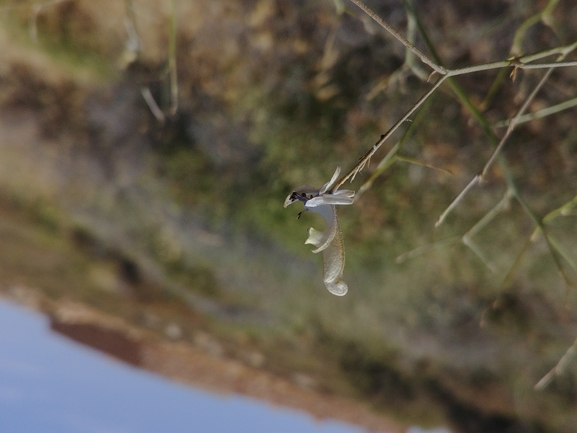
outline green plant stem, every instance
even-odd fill
[[[532,113],[528,113],[521,116],[517,119],[517,124],[524,123],[538,118],[542,118],[565,110],[577,106],[577,98],[574,98],[567,101],[536,111]],[[498,127],[508,126],[511,121],[512,120],[508,119],[495,123],[495,126]]]

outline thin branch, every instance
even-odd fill
[[[400,126],[403,123],[427,100],[447,77],[446,76],[442,76],[410,109],[384,134],[381,137],[360,159],[358,163],[346,174],[336,182],[332,190],[335,191],[349,179],[353,180],[356,175],[369,163],[370,159],[382,145]]]
[[[465,234],[470,237],[475,235],[486,226],[501,212],[509,207],[512,196],[513,198],[513,193],[508,188],[502,199],[480,220]]]
[[[410,42],[401,35],[383,20],[360,0],[350,0],[382,27],[390,33],[400,42],[436,72],[442,75],[446,74],[446,70],[435,63]]]
[[[566,55],[577,48],[577,41],[570,44],[561,46],[553,47],[549,49],[539,52],[523,56],[521,58],[525,63],[529,63],[549,56],[556,55]]]
[[[557,208],[550,212],[542,219],[544,223],[547,223],[559,216],[563,216],[568,215],[571,210],[577,206],[577,195],[572,198],[572,199],[561,206]]]
[[[445,68],[439,65],[439,59],[425,33],[425,40],[434,57],[436,62],[429,58],[370,9],[361,0],[350,0],[382,27],[390,33],[408,49],[436,72],[442,75],[428,92],[420,98],[406,114],[398,121],[360,158],[358,163],[336,183],[332,190],[335,191],[349,179],[354,180],[355,176],[369,163],[370,159],[382,145],[398,128],[447,78],[470,73],[512,66],[516,68],[538,68],[562,66],[577,66],[577,62],[555,63],[551,64],[527,65],[526,61],[544,57],[543,52],[534,55],[502,61],[493,62],[451,70]],[[489,163],[481,173],[472,180],[466,188],[467,191],[482,178],[498,154],[505,141],[495,145],[498,149],[490,158]],[[577,41],[573,44],[558,48],[561,52],[563,57],[577,46]],[[448,212],[446,211],[437,221],[436,226],[441,223]],[[415,20],[420,31],[424,34],[424,30],[414,15]],[[473,107],[469,100],[461,92],[462,100],[468,101],[468,106]],[[484,122],[486,131],[491,129],[485,118]],[[449,211],[459,203],[457,199],[450,206]],[[477,112],[479,117],[483,117],[474,106],[472,112]],[[518,116],[522,115],[525,107],[518,111]],[[456,84],[450,80],[451,85],[455,91]],[[457,196],[459,200],[464,196],[463,192]],[[406,3],[408,9],[412,11],[410,5]],[[532,100],[533,94],[527,104]],[[543,84],[539,83],[538,88]]]
[[[464,245],[471,249],[476,256],[484,263],[491,272],[496,273],[497,270],[495,265],[488,259],[485,256],[477,245],[478,244],[474,243],[470,237],[465,234],[461,239]]]
[[[524,123],[534,119],[541,118],[554,114],[573,107],[577,106],[577,97],[567,101],[536,111],[532,113],[528,113],[518,117],[516,124]],[[508,126],[511,120],[507,119],[507,120],[500,121],[495,123],[495,126],[498,127]]]
[[[572,287],[573,283],[572,282],[566,273],[561,261],[559,257],[558,258],[558,253],[548,233],[542,219],[538,218],[535,214],[530,208],[527,203],[521,195],[515,189],[515,196],[517,200],[521,205],[536,225],[538,229],[542,232],[548,248],[552,258],[559,273],[562,277],[564,281],[567,288]]]
[[[416,112],[413,119],[401,138],[390,150],[380,162],[375,170],[361,186],[357,192],[356,199],[372,186],[374,180],[378,177],[397,160],[397,157],[405,142],[409,139],[416,127],[424,117],[425,112],[427,111],[433,98],[429,98],[424,104],[422,104]]]
[[[506,141],[514,129],[519,119],[527,109],[529,105],[534,99],[536,95],[550,76],[554,69],[555,68],[549,68],[530,94],[525,100],[523,104],[511,120],[505,133],[498,144],[493,151],[484,167],[480,172],[463,191],[453,203],[451,209],[455,206],[458,201],[464,196],[463,192],[468,191],[470,188],[471,183],[475,183],[480,180],[484,180],[488,171],[496,159],[498,154],[502,149]],[[440,217],[439,220],[439,224],[445,219]],[[444,216],[446,216],[447,211],[445,211]],[[561,57],[566,54],[561,54]]]
[[[159,122],[162,123],[165,121],[165,115],[156,102],[149,88],[147,87],[141,87],[141,93],[144,99],[152,113]]]
[[[511,58],[518,57],[521,53],[521,43],[525,35],[526,30],[538,21],[535,20],[542,20],[548,17],[559,0],[550,0],[548,5],[540,12],[528,18],[523,22],[519,26],[516,30],[514,36],[513,43],[509,51]],[[483,112],[488,107],[504,82],[507,75],[505,69],[502,69],[494,80],[486,97],[480,105]],[[559,47],[555,47],[541,52],[523,56],[523,61],[527,63],[560,53]]]
[[[437,227],[443,223],[448,215],[457,205],[462,199],[480,180],[480,175],[476,175],[469,183],[460,193],[449,205],[445,210],[439,217],[435,223],[435,227]]]
[[[575,340],[558,362],[555,367],[548,372],[534,387],[535,390],[542,390],[550,384],[553,379],[557,376],[561,375],[565,370],[569,362],[574,355],[577,354],[577,338]]]
[[[495,148],[481,172],[473,178],[437,220],[436,225],[442,223],[450,211],[454,208],[470,189],[481,181],[494,162],[498,161],[501,167],[510,193],[515,197],[525,211],[544,235],[548,248],[558,270],[563,277],[567,287],[572,285],[563,267],[558,254],[564,255],[556,246],[554,240],[548,236],[543,221],[534,213],[520,193],[505,160],[500,152],[510,134],[528,106],[549,76],[553,68],[562,67],[577,66],[577,62],[561,62],[562,58],[577,47],[577,41],[567,46],[557,47],[538,53],[522,57],[516,57],[503,61],[493,62],[452,70],[446,69],[440,65],[440,60],[426,33],[415,14],[415,21],[435,61],[432,60],[415,47],[412,43],[403,37],[373,12],[361,0],[351,0],[368,15],[391,34],[408,49],[436,72],[442,75],[432,88],[418,100],[416,104],[385,134],[381,138],[359,161],[355,167],[335,184],[333,191],[349,179],[353,179],[369,162],[371,158],[379,148],[406,119],[446,80],[465,107],[469,109],[474,118],[478,121],[492,144]],[[502,139],[498,140],[491,129],[490,124],[452,77],[465,74],[499,68],[504,68],[512,65],[515,69],[536,69],[545,68],[549,69],[519,110],[516,115],[509,124],[506,134]],[[529,62],[545,57],[554,53],[560,54],[557,63],[533,64]],[[397,148],[387,163],[391,163],[399,157]],[[469,238],[465,235],[462,239],[466,245]],[[552,6],[557,0],[550,0],[548,7]]]
[[[516,124],[516,120],[521,116],[535,96],[538,91],[552,72],[550,68],[540,81],[531,94],[525,101],[510,124],[505,134],[494,149],[487,162],[479,174],[473,177],[471,180],[456,197],[439,217],[435,224],[436,227],[443,223],[447,216],[459,203],[472,188],[479,183],[484,180],[489,169],[493,164],[514,128]]]
[[[436,226],[442,223],[448,214],[458,203],[472,187],[480,181],[484,180],[488,171],[500,153],[508,137],[509,137],[516,125],[518,120],[524,113],[552,72],[554,68],[549,68],[528,97],[525,100],[523,104],[509,124],[506,133],[496,145],[487,162],[479,174],[475,176],[443,213],[436,222]],[[486,131],[491,138],[492,136],[492,141],[497,141],[494,135],[488,127]],[[561,53],[558,59],[562,58],[569,52],[568,48]],[[512,179],[510,175],[506,175],[507,181],[511,185]],[[576,48],[577,44],[573,44],[567,47]],[[503,168],[504,161],[500,164]],[[479,112],[479,117],[483,117]],[[525,205],[524,209],[529,209]]]
[[[397,154],[402,146],[403,140],[401,139],[396,143],[380,162],[376,169],[364,183],[360,187],[356,194],[356,199],[370,188],[374,182],[377,177],[378,177],[389,167],[397,160]]]
[[[501,154],[497,154],[497,158],[500,165],[509,190],[521,205],[524,210],[538,227],[543,231],[548,248],[558,270],[562,276],[567,287],[570,287],[572,284],[565,271],[557,254],[556,250],[550,241],[542,221],[532,210],[519,191],[511,173],[505,160]],[[460,100],[470,111],[473,116],[480,124],[491,143],[494,147],[498,147],[498,141],[491,128],[489,123],[485,117],[470,100],[465,93],[450,76],[447,81]],[[428,47],[436,61],[439,62],[439,58],[434,47],[429,40],[423,27],[419,24],[419,28]],[[563,47],[557,47],[562,58],[577,47],[577,42]],[[464,189],[459,196],[472,188],[478,181],[481,178],[477,175]],[[450,204],[449,210],[443,213],[437,222],[438,223],[444,219],[448,213],[459,201],[459,197]]]
[[[511,120],[505,133],[497,146],[493,151],[481,172],[480,177],[484,180],[488,171],[494,162],[497,156],[503,147],[505,143],[517,124],[519,117],[524,114],[528,107],[544,84],[550,76],[554,69],[550,67],[540,80],[531,93],[526,99],[523,104]]]
[[[574,198],[561,206],[548,213],[546,216],[541,219],[542,226],[538,225],[534,230],[530,237],[531,241],[535,242],[543,231],[545,225],[557,217],[566,215],[573,207],[577,205],[577,195]],[[555,237],[544,233],[550,245],[554,248],[577,274],[577,262],[574,261],[571,255]]]
[[[504,210],[508,208],[511,199],[513,195],[511,191],[507,190],[502,198],[489,212],[461,237],[463,244],[470,248],[478,257],[491,271],[495,273],[497,269],[493,262],[486,258],[477,245],[477,244],[472,241],[472,237],[475,235],[485,227],[497,216]]]
[[[577,66],[577,61],[569,61],[567,62],[554,62],[550,63],[530,64],[519,64],[521,65],[513,64],[520,69],[537,69],[552,68],[569,67],[573,67]]]

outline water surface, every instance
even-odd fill
[[[1,431],[5,433],[79,433],[180,432],[247,432],[361,433],[361,429],[340,422],[315,420],[306,414],[277,407],[236,395],[223,396],[180,385],[148,372],[129,366],[49,331],[48,319],[41,315],[23,309],[5,301],[0,301],[0,409]]]

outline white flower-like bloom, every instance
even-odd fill
[[[306,211],[310,211],[320,215],[326,220],[328,227],[322,232],[318,231],[311,227],[308,231],[308,237],[304,244],[311,244],[316,247],[312,252],[316,253],[323,252],[324,284],[333,295],[344,296],[349,288],[342,278],[345,261],[345,254],[343,241],[337,218],[335,205],[351,205],[354,200],[355,191],[346,190],[339,191],[331,189],[337,180],[340,173],[340,165],[336,170],[330,181],[318,189],[307,186],[302,186],[296,189],[288,195],[284,203],[285,208],[289,205],[298,201],[303,202]]]

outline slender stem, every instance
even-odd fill
[[[577,66],[577,61],[570,61],[568,62],[554,62],[550,63],[530,64],[517,64],[513,65],[521,69],[537,69],[552,68],[569,67],[573,67]]]
[[[469,66],[461,68],[454,69],[448,70],[447,75],[451,76],[457,76],[476,72],[492,70],[493,69],[502,69],[500,68],[511,66],[511,61],[507,60],[498,61],[482,64]]]
[[[569,100],[562,103],[558,104],[536,111],[532,113],[528,113],[521,116],[517,119],[517,124],[524,123],[534,119],[545,117],[570,108],[577,106],[577,97]],[[506,126],[512,121],[508,119],[495,123],[496,127]]]
[[[448,76],[442,76],[410,109],[384,134],[381,137],[369,150],[366,154],[361,157],[359,161],[351,170],[335,183],[335,185],[332,190],[335,191],[350,178],[354,178],[359,171],[363,169],[374,154],[391,135],[427,100]]]
[[[497,157],[507,184],[508,188],[512,194],[521,205],[527,214],[539,228],[543,231],[549,251],[559,272],[562,276],[567,287],[572,285],[563,267],[555,249],[549,239],[544,225],[542,221],[532,210],[524,198],[520,193],[506,162],[500,153],[497,153]],[[489,123],[485,117],[472,103],[465,93],[453,79],[452,77],[448,77],[448,83],[462,102],[470,111],[482,127],[493,146],[497,147],[498,141],[490,127]],[[437,221],[436,226],[440,224],[459,201],[472,187],[481,178],[477,174],[472,180],[439,218]],[[565,55],[577,47],[577,42],[566,47],[561,51],[561,55]],[[429,48],[436,60],[438,58],[436,51],[426,36],[424,41],[428,42]],[[421,25],[419,28],[424,30]]]
[[[493,151],[481,172],[480,176],[484,180],[488,171],[494,162],[497,156],[503,147],[506,141],[516,126],[521,115],[523,115],[529,105],[534,99],[536,95],[550,76],[554,69],[550,68],[546,72],[530,94],[526,99],[516,114],[511,120],[505,133],[497,146]]]
[[[156,102],[149,88],[147,87],[141,87],[141,93],[144,99],[152,113],[159,122],[163,123],[165,120],[165,115]]]
[[[374,172],[370,176],[361,186],[356,193],[356,200],[365,192],[370,188],[376,179],[398,159],[397,155],[402,145],[402,140],[399,140],[391,149],[380,162]]]
[[[571,200],[554,210],[550,212],[542,219],[544,223],[548,223],[555,218],[561,215],[566,215],[568,211],[577,206],[577,194]]]
[[[513,66],[522,69],[527,68],[531,69],[562,66],[577,66],[577,62],[563,62],[549,64],[527,65],[525,61],[534,60],[552,54],[552,50],[509,60],[493,62],[451,70],[440,66],[440,60],[416,16],[413,10],[413,18],[416,23],[435,59],[435,62],[429,58],[370,9],[360,0],[350,0],[382,27],[390,33],[408,49],[436,72],[442,75],[432,88],[416,102],[414,106],[381,137],[348,173],[336,182],[332,190],[335,191],[349,179],[353,179],[368,163],[370,159],[381,146],[440,85],[447,78],[470,73]],[[483,119],[481,123],[487,134],[491,137],[497,150],[493,152],[488,165],[481,175],[484,175],[497,156],[505,141],[498,143],[490,129],[490,125],[478,110],[471,103],[469,99],[461,90],[457,91],[458,87],[452,80],[448,80],[451,86],[460,98],[471,110],[477,119]],[[435,225],[439,225],[444,219],[447,212],[454,208],[463,195],[464,190],[439,219]],[[577,42],[570,45],[556,48],[564,55],[577,47]],[[467,191],[479,180],[478,176],[466,187]],[[517,117],[522,115],[525,108],[520,110]],[[410,4],[406,3],[408,9],[412,10]],[[506,138],[510,133],[512,129],[506,134]]]
[[[445,210],[439,217],[435,223],[435,228],[442,224],[448,215],[457,205],[468,192],[470,190],[480,181],[480,176],[476,175],[470,182],[450,204]]]
[[[493,62],[452,70],[446,69],[440,65],[440,60],[425,31],[413,11],[415,21],[435,61],[426,56],[409,41],[403,37],[371,10],[360,0],[350,0],[390,33],[408,49],[436,72],[442,75],[432,88],[418,100],[416,104],[380,138],[359,161],[355,167],[335,184],[332,191],[335,191],[350,178],[354,178],[368,163],[370,159],[379,148],[392,134],[446,79],[457,96],[481,125],[491,143],[495,148],[480,174],[475,176],[443,213],[436,222],[436,226],[442,223],[448,214],[459,202],[473,186],[480,182],[496,159],[500,163],[508,188],[508,192],[517,199],[525,211],[544,235],[549,250],[558,270],[562,275],[567,286],[571,284],[558,256],[558,250],[546,232],[543,220],[536,215],[519,192],[511,173],[505,160],[500,152],[506,140],[538,91],[551,73],[552,68],[561,67],[577,66],[577,62],[560,62],[562,58],[577,47],[577,41],[572,44],[527,56],[514,58],[504,61]],[[471,101],[462,89],[451,77],[475,72],[507,67],[508,66],[523,69],[534,69],[549,68],[544,77],[538,84],[511,122],[505,135],[502,139],[498,140],[491,129],[489,122]],[[550,55],[556,52],[560,54],[558,62],[542,64],[529,64],[527,63]],[[539,17],[549,13],[556,4],[558,0],[550,0],[545,10]],[[531,18],[527,23],[527,27],[532,25]],[[462,239],[466,242],[468,238],[466,234]],[[396,152],[391,158],[397,159]]]
[[[480,249],[477,244],[473,242],[469,236],[465,234],[461,239],[464,245],[468,247],[487,267],[491,272],[496,273],[496,266],[488,259],[485,256]]]
[[[577,352],[577,339],[575,339],[573,343],[561,358],[553,369],[552,369],[534,386],[535,390],[543,390],[552,380],[556,376],[562,374],[565,370],[570,360]]]
[[[577,47],[577,41],[567,45],[554,47],[543,51],[523,56],[521,58],[523,62],[528,63],[546,57],[554,55],[562,54],[566,54],[576,49]]]
[[[398,159],[398,155],[404,144],[412,134],[415,129],[417,124],[422,120],[431,103],[432,98],[429,98],[417,111],[413,119],[401,138],[389,151],[379,163],[376,169],[361,186],[357,192],[357,198],[372,186],[374,180],[378,177],[390,166]]]
[[[383,20],[360,0],[350,0],[382,27],[390,33],[400,42],[436,72],[443,75],[447,72],[446,69],[438,65],[430,59],[416,47]]]
[[[460,68],[447,70],[447,75],[452,77],[476,72],[492,70],[512,66],[519,69],[539,69],[577,66],[577,61],[565,62],[558,62],[534,64],[525,63],[521,60],[509,60],[492,62]]]
[[[512,196],[512,193],[508,188],[501,201],[497,203],[492,210],[491,210],[469,230],[466,234],[467,236],[472,237],[485,227],[490,222],[501,212],[508,207]]]

